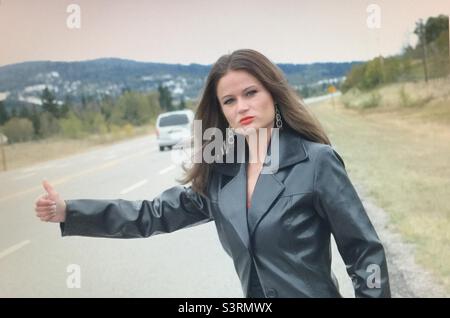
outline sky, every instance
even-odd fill
[[[417,19],[450,13],[450,0],[247,0],[38,0],[0,0],[0,66],[19,62],[38,60],[67,61],[87,60],[106,57],[115,57],[150,62],[190,64],[190,63],[213,64],[220,56],[242,48],[251,48],[259,51],[277,63],[299,63],[359,61],[368,60],[381,54],[385,56],[399,53],[405,44],[417,41],[413,32]]]

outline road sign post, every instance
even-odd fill
[[[335,109],[334,94],[334,92],[335,94],[337,90],[335,86],[334,85],[330,85],[328,88],[328,93],[332,94],[331,97],[332,101],[333,109]]]

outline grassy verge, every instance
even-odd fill
[[[18,143],[4,146],[4,149],[7,162],[7,169],[11,170],[28,166],[37,163],[60,158],[70,155],[86,151],[100,145],[112,144],[116,142],[135,137],[153,133],[155,128],[153,126],[137,127],[128,126],[124,129],[107,134],[99,135],[92,135],[82,139],[65,139],[56,137],[39,141]],[[3,164],[1,160],[1,153],[0,155],[0,172],[4,170]]]
[[[346,95],[333,107],[330,102],[314,105],[311,108],[323,125],[339,153],[343,156],[352,179],[365,185],[379,205],[385,209],[390,215],[392,226],[401,233],[404,239],[416,246],[416,258],[419,263],[431,270],[450,292],[450,206],[450,124],[447,120],[450,116],[450,99],[446,95],[435,97],[416,107],[415,111],[410,108],[397,105],[393,102],[375,107],[366,108],[348,107],[355,100]],[[377,93],[389,99],[389,90],[399,91],[394,87],[386,87]]]

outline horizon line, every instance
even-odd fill
[[[119,57],[98,57],[98,58],[79,60],[28,60],[7,64],[0,64],[0,68],[17,65],[31,63],[40,63],[44,62],[57,63],[75,63],[90,62],[100,60],[119,60],[140,63],[156,64],[171,65],[192,66],[190,65],[211,66],[216,62],[209,64],[203,64],[195,62],[188,63],[166,62],[145,61]],[[331,64],[358,63],[362,63],[370,61],[370,60],[350,60],[336,61],[319,61],[306,63],[282,62],[273,62],[277,65],[283,64],[294,65],[302,65],[325,64]]]

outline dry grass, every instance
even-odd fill
[[[427,85],[423,82],[411,83],[398,83],[386,86],[367,92],[363,92],[356,90],[351,90],[341,98],[341,101],[347,108],[362,111],[365,113],[375,113],[396,112],[394,117],[409,117],[416,118],[423,122],[429,121],[433,123],[441,123],[445,125],[450,124],[450,113],[447,108],[450,107],[450,77],[446,78],[430,80]],[[374,96],[379,96],[378,104],[371,107],[367,107]]]
[[[418,262],[431,270],[444,284],[450,293],[450,205],[448,201],[450,197],[450,120],[450,105],[448,97],[449,87],[436,88],[440,95],[427,102],[426,105],[418,105],[414,109],[392,104],[364,111],[346,108],[342,103],[338,103],[334,109],[328,102],[312,107],[313,111],[327,130],[333,143],[344,158],[351,177],[365,185],[380,206],[390,213],[392,226],[401,233],[405,240],[415,244]],[[419,90],[424,84],[412,84],[404,89],[414,98],[430,94],[438,94],[432,88],[425,92]],[[387,100],[395,100],[393,95],[398,90],[397,86],[383,88],[380,92]]]
[[[27,142],[8,145],[4,146],[5,153],[7,161],[7,169],[11,170],[28,166],[37,163],[60,158],[77,153],[80,153],[91,149],[96,146],[110,144],[130,138],[147,134],[153,133],[154,129],[152,126],[132,128],[130,126],[114,133],[99,135],[93,135],[83,139],[69,139],[53,138],[35,142]],[[0,153],[0,171],[4,169]]]

